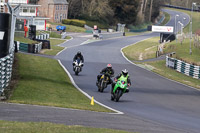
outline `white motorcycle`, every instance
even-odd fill
[[[73,69],[75,73],[75,75],[78,75],[79,72],[81,72],[83,65],[82,61],[80,61],[79,59],[73,62],[74,66],[73,64],[74,69]]]

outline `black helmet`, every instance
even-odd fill
[[[125,78],[127,76],[128,72],[129,71],[125,69],[123,71],[122,69],[122,74]]]
[[[78,50],[77,55],[81,55],[81,52],[79,51]]]

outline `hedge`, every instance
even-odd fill
[[[65,19],[61,21],[63,22],[61,23],[69,25],[73,25],[81,27],[85,27],[83,26],[87,23],[83,20],[73,19]]]

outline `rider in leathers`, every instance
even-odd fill
[[[79,59],[80,59],[81,62],[84,63],[84,59],[83,56],[79,50],[75,56],[74,55],[73,62],[73,66],[76,64],[74,62]],[[82,70],[83,65],[82,63],[81,72]],[[75,69],[75,67],[72,68]]]
[[[106,84],[112,84],[113,82],[111,78],[112,77],[114,76],[114,69],[112,69],[112,65],[110,64],[108,64],[106,68],[105,68],[99,73],[101,74],[97,76],[97,80],[96,85],[98,86],[99,81],[103,73],[104,74],[108,74],[109,78],[109,82]]]
[[[126,81],[129,87],[131,84],[130,78],[127,70],[125,69],[123,70],[122,71],[119,75],[114,78],[115,82],[115,84],[113,81],[111,93],[112,94],[117,90],[113,90],[115,86],[116,82],[122,78],[126,80],[125,83]],[[129,91],[128,87],[126,90],[126,93],[130,92]]]

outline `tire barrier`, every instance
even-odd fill
[[[0,58],[0,97],[4,91],[4,90],[9,84],[11,79],[12,73],[12,69],[14,58],[14,48],[12,52],[12,53],[2,58]]]
[[[20,42],[19,47],[19,51],[31,53],[39,53],[41,51],[42,47],[42,42],[41,42],[37,44],[29,44]]]
[[[191,76],[196,79],[200,79],[200,66],[193,65],[180,60],[174,59],[176,58],[171,58],[167,56],[166,57],[166,66],[176,70],[177,71],[184,74],[188,76]]]
[[[12,15],[8,13],[0,13],[0,58],[2,58],[9,54],[10,41],[11,31],[11,27]]]
[[[50,38],[50,35],[48,34],[39,34],[41,35],[37,35],[36,38],[37,39],[41,40],[45,40]]]

